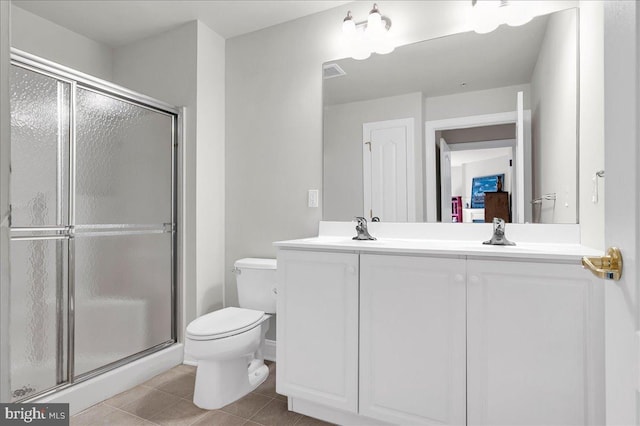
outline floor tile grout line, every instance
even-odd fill
[[[117,407],[115,407],[105,403],[99,403],[101,404],[97,404],[93,407],[103,404],[112,409],[116,411],[118,411],[134,417],[138,419],[156,424],[158,424],[150,420],[136,415],[130,412],[128,412]],[[87,410],[94,408],[92,407]]]
[[[213,412],[214,412],[218,411],[231,416],[242,420],[248,421],[249,420],[242,417],[234,415],[230,413],[224,412],[220,410],[207,410],[203,415],[199,417],[187,426],[191,426],[199,421],[207,415]]]
[[[158,415],[165,411],[166,410],[175,406],[181,402],[182,401],[177,401],[176,403],[170,404],[165,407],[164,407],[156,414]],[[205,411],[205,412],[200,414],[202,415],[197,418],[199,419],[193,420],[195,421],[191,423],[194,423],[209,412]],[[186,400],[184,401],[189,402],[193,403],[191,401]],[[201,408],[194,405],[196,404],[192,404],[199,409]],[[154,420],[146,419],[144,420],[152,421]]]
[[[175,405],[176,405],[181,401],[173,401],[175,402],[164,405],[160,411],[164,411],[164,410],[174,406]],[[157,424],[152,420],[148,418],[145,418],[129,412],[125,410],[120,410],[123,411],[147,421],[152,422],[155,424]],[[176,395],[171,395],[174,396]]]
[[[150,419],[145,419],[145,418],[129,412],[116,407],[112,407],[115,409],[123,412],[124,413],[129,414],[129,415],[145,421],[153,423],[155,425],[159,424]]]
[[[275,400],[275,398],[270,398],[270,400],[263,406],[259,409],[249,418],[247,420],[253,421],[252,419],[256,416],[265,408]],[[258,423],[260,422],[256,422],[254,423]]]
[[[162,386],[171,381],[183,377],[188,376],[195,377],[195,374],[191,374],[186,372],[182,372],[177,370],[168,370],[165,372],[152,377],[141,384],[142,385],[156,389],[160,386]],[[144,384],[147,383],[155,379],[157,377],[168,373],[171,372],[173,377],[170,377],[165,380],[154,386]]]
[[[210,412],[208,411],[204,411],[206,412],[202,413],[191,422],[186,426],[190,426],[201,420],[203,418]]]
[[[187,395],[189,396],[181,397],[180,398],[180,399],[185,400],[185,401],[193,403],[193,395]],[[195,403],[194,404],[195,406]]]
[[[144,384],[140,384],[132,388],[120,393],[115,395],[112,397],[100,402],[100,403],[86,409],[88,410],[100,404],[104,404],[110,407],[119,408],[109,404],[108,401],[113,398],[121,394],[129,391],[138,387],[144,387],[149,389],[158,391],[163,393],[169,395],[176,397],[180,399],[187,399],[184,397],[182,397],[163,390],[159,389],[155,387],[146,385]],[[137,398],[132,399],[125,404],[126,405],[143,398],[147,395],[144,395]]]
[[[148,387],[151,389],[162,393],[180,399],[185,399],[181,397],[159,389],[151,387]],[[110,407],[119,409],[126,412],[126,411],[121,408],[110,405],[107,401],[109,400],[105,400],[98,404],[97,404],[89,408],[92,408],[100,404],[104,404]],[[123,407],[141,399],[147,396],[148,395],[144,395],[140,397],[133,399],[127,402],[127,404],[123,405]]]
[[[234,416],[239,417],[240,417],[246,420],[249,420],[253,418],[256,414],[270,403],[270,402],[274,399],[267,396],[261,395],[257,395],[261,397],[262,397],[270,399],[253,414],[249,417],[244,417],[236,415]],[[229,404],[230,405],[231,405],[241,400],[242,398],[239,399]],[[223,411],[228,414],[233,414],[223,410],[226,406],[219,410]],[[245,395],[246,396],[250,394]]]

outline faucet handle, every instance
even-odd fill
[[[491,245],[495,245],[510,246],[515,244],[507,239],[505,235],[505,228],[506,224],[504,219],[495,217],[493,219],[493,235],[491,239],[487,241],[483,242],[483,244]]]
[[[365,226],[366,228],[367,221],[365,217],[364,217],[357,216],[353,218],[353,221],[356,221],[359,226]]]
[[[372,237],[369,233],[367,229],[367,220],[363,217],[357,216],[352,219],[357,222],[356,229],[357,235],[352,239],[357,240],[376,240],[376,238]]]
[[[503,233],[504,235],[505,227],[505,220],[501,218],[495,217],[493,219],[493,227],[494,233],[499,232]]]

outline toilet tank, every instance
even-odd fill
[[[234,269],[236,277],[239,302],[239,306],[243,308],[258,310],[275,314],[276,310],[276,259],[249,258],[246,258],[235,261],[234,265]]]

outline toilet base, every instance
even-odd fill
[[[218,409],[235,401],[254,390],[266,380],[269,374],[269,370],[262,360],[255,359],[251,361],[246,356],[241,358],[224,361],[199,361],[198,366],[193,401],[196,406],[209,410]]]

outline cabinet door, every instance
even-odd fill
[[[357,412],[358,336],[358,255],[351,253],[335,253],[280,250],[278,254],[277,357],[277,392],[288,396],[301,398],[351,412]]]
[[[577,265],[471,260],[467,264],[468,280],[468,425],[547,425],[551,424],[574,425],[604,424],[603,295],[602,283]]]
[[[464,424],[466,420],[465,309],[465,263],[463,259],[375,255],[360,255],[360,327],[360,414],[397,424]]]

